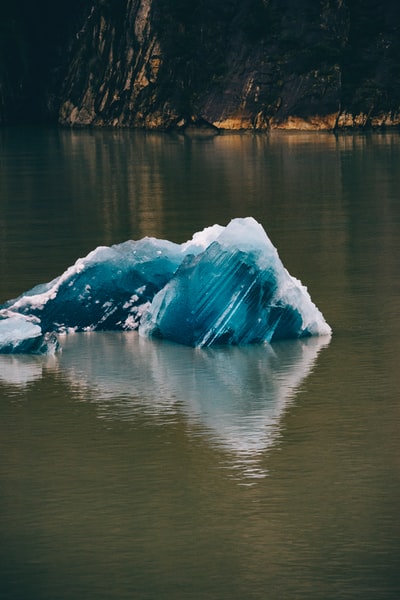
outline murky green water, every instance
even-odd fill
[[[0,302],[40,282],[49,280],[97,246],[150,235],[182,242],[203,227],[239,216],[253,216],[263,224],[291,274],[302,280],[333,329],[332,339],[280,343],[270,347],[230,348],[200,351],[127,334],[83,334],[62,338],[63,353],[53,358],[0,356],[0,598],[6,600],[184,600],[188,599],[227,600],[394,600],[400,598],[400,368],[400,134],[334,136],[330,134],[230,135],[206,140],[133,132],[0,129]]]

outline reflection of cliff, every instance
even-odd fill
[[[10,7],[6,12],[0,42],[9,52],[10,59],[0,58],[0,121],[25,115],[59,110],[60,123],[82,126],[97,125],[155,128],[185,127],[192,123],[226,129],[324,129],[389,125],[399,125],[400,81],[397,67],[400,54],[400,7],[392,0],[330,0],[326,2],[282,0],[234,0],[228,3],[211,0],[195,0],[189,4],[183,0],[96,0],[92,3],[73,2],[61,21],[60,14],[49,11],[43,24],[36,16],[32,26],[26,22],[33,9],[15,14]],[[41,103],[40,110],[31,101],[33,81]],[[37,81],[31,73],[38,73]],[[59,40],[54,32],[59,29]]]
[[[289,271],[311,285],[315,278],[315,263],[343,242],[344,233],[340,225],[347,218],[346,207],[342,202],[342,171],[352,145],[365,143],[365,136],[334,136],[329,133],[278,132],[265,136],[227,134],[199,140],[180,135],[164,135],[158,132],[94,129],[21,129],[17,145],[15,129],[0,129],[0,141],[5,149],[1,167],[0,264],[4,275],[0,283],[0,298],[3,302],[40,282],[48,281],[99,245],[107,245],[148,235],[184,243],[193,233],[215,223],[225,225],[230,218],[251,215],[263,223]],[[44,248],[38,253],[34,271],[27,270],[27,256],[32,257],[32,240],[29,231],[36,232],[38,215],[46,225],[42,232]],[[327,281],[332,280],[334,290],[344,271],[343,252],[327,267],[321,264],[326,290]],[[372,149],[381,143],[383,158],[389,152],[393,134],[371,138]],[[47,253],[50,241],[54,249],[51,260],[43,261],[43,252]],[[20,254],[14,251],[16,225],[19,232]],[[317,301],[322,306],[330,303],[328,298]],[[310,243],[313,247],[313,260],[309,261]],[[68,224],[64,232],[60,230],[60,224]],[[25,227],[25,223],[35,223],[35,227]],[[304,222],[305,213],[311,216]]]
[[[55,369],[76,386],[81,386],[83,398],[91,397],[98,406],[99,415],[103,418],[133,420],[143,411],[162,421],[182,413],[193,427],[199,427],[218,444],[232,452],[237,459],[252,464],[261,452],[273,444],[279,434],[280,420],[286,407],[293,399],[299,386],[311,371],[320,350],[329,343],[329,338],[311,338],[301,341],[279,343],[269,346],[232,347],[202,351],[177,345],[144,339],[135,334],[97,333],[68,336],[62,340],[63,352],[56,358],[29,361],[26,357],[1,357],[0,362],[0,380],[16,385],[25,385],[31,380],[39,378],[44,368]]]

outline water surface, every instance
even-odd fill
[[[182,242],[203,227],[250,214],[263,224],[290,273],[302,280],[334,331],[332,338],[280,343],[270,346],[197,350],[139,337],[134,333],[79,334],[62,339],[63,353],[55,357],[0,356],[0,599],[24,600],[199,599],[359,600],[394,600],[400,597],[398,497],[400,492],[399,391],[400,284],[398,274],[400,251],[400,137],[397,133],[335,136],[330,134],[227,135],[209,139],[125,131],[75,131],[39,128],[4,128],[0,130],[0,302],[52,278],[95,247],[150,235]]]

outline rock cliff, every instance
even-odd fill
[[[17,69],[19,63],[24,65],[24,44],[34,35],[15,18],[13,27],[19,30],[19,38],[0,31],[0,44],[5,48],[13,43],[14,62],[0,61],[0,119],[5,120],[15,102],[9,100],[19,93],[22,111],[54,117],[63,125],[137,127],[156,129],[184,128],[227,129],[323,129],[394,126],[400,124],[400,4],[394,0],[194,0],[99,0],[85,3],[75,0],[60,20],[60,11],[52,15],[50,1],[45,31],[53,34],[33,55],[32,66],[41,65],[34,77]],[[30,88],[38,91],[36,103],[29,105]],[[35,20],[36,36],[44,25]]]

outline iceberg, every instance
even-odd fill
[[[182,244],[147,237],[137,241],[129,241],[109,247],[100,247],[80,259],[60,276],[48,283],[39,285],[0,307],[0,352],[53,352],[55,348],[54,333],[67,333],[75,331],[138,330],[141,336],[162,338],[192,347],[205,347],[215,345],[241,345],[330,334],[331,329],[311,299],[307,289],[285,269],[275,248],[261,225],[251,217],[233,219],[226,227],[215,225],[193,235],[192,239]]]

